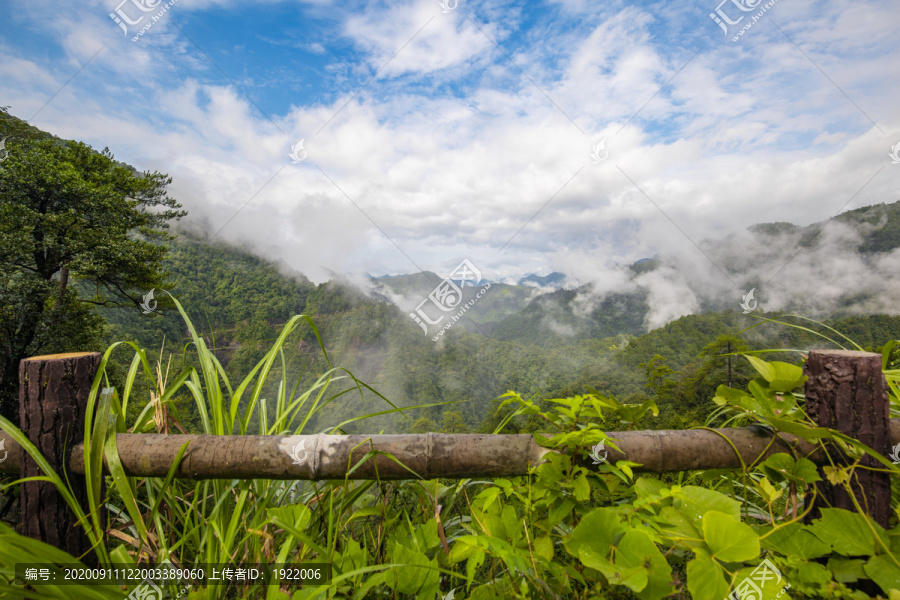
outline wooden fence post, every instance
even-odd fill
[[[835,429],[858,440],[886,457],[890,452],[890,429],[888,388],[881,369],[882,356],[876,353],[836,350],[811,350],[803,372],[809,376],[806,386],[806,410],[811,419],[820,426]],[[851,485],[856,500],[872,519],[887,530],[891,512],[891,490],[889,474],[860,469],[856,469]],[[820,473],[824,480],[817,483],[818,497],[807,520],[820,518],[820,508],[835,507],[857,512],[851,498],[842,485],[833,485]],[[881,464],[867,455],[861,459],[861,466],[884,468]],[[846,460],[833,446],[830,452],[836,465],[846,464]]]
[[[90,390],[102,356],[94,352],[47,355],[24,359],[20,362],[19,377],[20,428],[65,482],[71,449],[84,441],[85,411]],[[76,517],[52,483],[46,482],[27,482],[21,485],[18,533],[47,543],[78,557],[90,550],[91,544],[81,524],[76,524]],[[76,498],[87,512],[87,495],[84,477],[69,473],[68,478]],[[22,462],[21,478],[43,475],[42,469],[26,454]],[[88,556],[88,563],[97,561],[94,556]]]

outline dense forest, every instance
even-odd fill
[[[770,348],[803,349],[835,346],[817,335],[763,319],[778,319],[778,314],[746,315],[736,309],[685,316],[655,330],[640,334],[642,315],[639,299],[608,296],[600,302],[589,318],[580,320],[584,333],[567,337],[540,329],[547,305],[562,314],[581,289],[542,293],[528,301],[534,290],[512,285],[494,286],[484,299],[485,311],[475,316],[477,326],[461,324],[438,345],[425,336],[409,317],[374,288],[367,293],[339,280],[315,285],[299,274],[288,274],[248,252],[222,244],[210,245],[184,232],[172,242],[163,265],[172,283],[170,291],[183,305],[229,373],[246,373],[263,357],[288,317],[298,313],[313,317],[332,362],[346,368],[400,407],[427,404],[437,405],[412,411],[407,417],[392,415],[366,422],[366,426],[386,431],[446,430],[485,431],[495,422],[494,401],[509,390],[540,399],[579,394],[592,387],[631,403],[654,397],[663,411],[658,425],[665,428],[677,412],[679,423],[702,422],[711,409],[710,400],[719,384],[748,382],[752,371],[744,361],[730,360],[718,356],[732,352]],[[109,325],[108,340],[132,339],[146,348],[180,347],[188,338],[179,314],[162,299],[157,310],[145,316],[137,307],[98,310]],[[833,317],[815,325],[785,316],[785,322],[807,326],[826,334],[830,326],[866,348],[879,351],[885,340],[900,338],[900,317],[883,315]],[[302,326],[285,346],[288,368],[307,385],[325,364],[312,330]],[[349,394],[319,417],[329,424],[341,422],[363,411],[372,399]],[[888,225],[900,220],[900,202],[890,206]],[[799,355],[785,353],[781,358],[798,363]],[[621,319],[620,310],[632,317]]]

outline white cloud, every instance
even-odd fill
[[[717,27],[698,9],[698,22],[660,11],[659,6],[622,5],[591,11],[591,4],[567,2],[547,10],[537,25],[521,6],[465,4],[445,15],[432,0],[399,4],[315,5],[311,9],[332,19],[301,45],[327,60],[313,95],[279,99],[270,85],[245,90],[273,116],[274,125],[170,24],[158,23],[137,44],[124,39],[107,15],[111,3],[95,2],[83,10],[64,13],[22,1],[14,2],[17,26],[44,28],[56,55],[21,49],[9,39],[0,46],[0,93],[18,116],[30,117],[103,45],[107,48],[43,110],[36,124],[57,134],[112,148],[118,159],[174,176],[172,193],[215,232],[252,199],[218,237],[245,242],[318,280],[333,270],[376,273],[447,270],[467,256],[492,280],[557,269],[609,291],[625,283],[618,263],[671,252],[680,260],[645,283],[655,301],[651,321],[657,324],[697,307],[696,284],[731,286],[693,245],[766,221],[814,222],[829,218],[884,167],[848,207],[899,200],[900,168],[890,166],[887,152],[900,138],[896,106],[900,81],[890,76],[897,62],[896,13],[886,1],[865,2],[846,12],[837,0],[812,6],[779,2],[772,18],[861,108],[857,107],[770,23],[759,23],[737,44],[721,41]],[[183,18],[202,19],[205,9],[216,4],[218,11],[265,10],[272,3],[182,2],[175,5]],[[351,101],[351,95],[428,21],[421,33]],[[288,151],[302,137],[310,157],[304,164],[291,166]],[[588,155],[591,145],[605,138],[611,155],[595,166]],[[467,15],[500,45],[541,89],[533,84],[472,25]],[[250,57],[254,32],[228,32]],[[272,81],[271,73],[249,71],[246,79]],[[885,135],[867,120],[860,108],[878,123]],[[226,66],[232,79],[246,73]],[[690,266],[691,275],[679,275],[678,267]],[[668,42],[683,33],[683,46]],[[229,56],[240,66],[243,52]],[[821,297],[835,299],[826,286]]]

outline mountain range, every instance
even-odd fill
[[[830,347],[830,343],[808,332],[764,320],[791,313],[816,319],[848,335],[862,346],[874,349],[900,336],[897,300],[900,295],[900,201],[846,211],[830,220],[804,225],[780,222],[755,224],[723,238],[702,240],[683,254],[661,254],[609,269],[610,278],[578,282],[566,273],[526,274],[514,282],[482,280],[474,287],[432,272],[375,277],[358,284],[339,276],[317,285],[289,267],[182,227],[167,245],[168,292],[179,300],[234,384],[255,368],[290,317],[301,313],[313,318],[318,334],[305,322],[287,342],[274,371],[287,370],[297,385],[310,387],[332,365],[344,367],[380,393],[382,398],[344,378],[334,386],[345,394],[316,414],[316,425],[322,428],[386,408],[385,398],[398,407],[428,405],[402,415],[386,414],[362,424],[346,423],[344,431],[391,431],[434,430],[453,412],[453,428],[492,429],[498,397],[512,389],[526,397],[551,398],[596,389],[632,402],[643,402],[651,392],[671,425],[689,413],[702,420],[717,385],[748,374],[746,363],[726,361],[718,355],[737,349]],[[160,307],[145,315],[138,306],[93,308],[106,322],[106,343],[128,339],[149,350],[150,359],[180,356],[190,339],[183,320],[161,289],[155,291]],[[759,305],[746,315],[738,303],[752,288]],[[130,360],[119,352],[109,366],[120,375],[127,371]],[[280,392],[263,384],[263,398],[277,398]],[[94,294],[73,280],[82,298]],[[784,360],[798,361],[797,353],[781,353]],[[330,362],[317,344],[320,337]],[[134,290],[138,298],[151,290]]]

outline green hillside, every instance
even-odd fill
[[[282,274],[275,266],[247,252],[221,244],[211,245],[185,234],[170,243],[165,265],[173,284],[171,288],[232,378],[245,375],[263,357],[282,325],[294,313],[312,316],[333,365],[345,367],[397,406],[444,404],[411,411],[407,418],[391,415],[367,420],[367,430],[408,431],[427,426],[438,429],[458,417],[466,431],[490,426],[495,398],[512,389],[527,397],[548,398],[596,389],[633,402],[655,396],[663,412],[658,425],[704,419],[717,386],[728,382],[727,360],[716,355],[742,349],[826,347],[830,344],[808,333],[771,322],[737,336],[738,332],[761,321],[737,311],[712,312],[686,316],[645,334],[640,334],[643,309],[632,297],[611,295],[592,309],[587,319],[566,321],[565,311],[549,312],[557,306],[570,307],[581,291],[564,289],[538,297],[519,312],[502,320],[483,336],[475,327],[454,327],[438,345],[425,336],[406,313],[379,295],[372,296],[334,281],[315,286],[302,276]],[[165,335],[171,349],[178,349],[188,340],[180,316],[161,301],[159,309],[146,316],[137,308],[99,310],[110,323],[109,340],[130,338],[151,349],[159,349]],[[311,384],[327,366],[312,329],[304,324],[284,348],[288,373],[303,386]],[[877,315],[828,321],[861,345],[875,348],[887,340],[900,338],[900,317]],[[320,426],[332,425],[387,406],[376,394],[355,392],[346,394],[317,416]],[[732,361],[732,380],[742,381],[751,375],[747,362],[735,357]],[[510,307],[525,297],[518,286],[501,286],[497,296],[507,295]],[[547,324],[547,314],[560,318],[555,327],[571,327],[575,335],[562,335]],[[781,357],[797,363],[797,353]],[[661,380],[647,379],[655,369]],[[348,380],[335,389],[351,389]],[[268,390],[268,398],[275,398],[278,390]],[[530,342],[544,337],[544,345]]]

